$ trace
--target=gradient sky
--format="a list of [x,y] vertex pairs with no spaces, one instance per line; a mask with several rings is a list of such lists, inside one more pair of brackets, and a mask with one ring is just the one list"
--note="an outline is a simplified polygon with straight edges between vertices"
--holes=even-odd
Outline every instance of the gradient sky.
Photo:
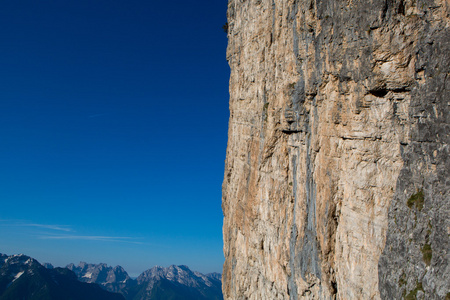
[[223,263],[221,193],[227,136],[229,68],[225,58],[227,38],[222,28],[226,21],[227,0],[173,1],[99,0],[29,0],[3,0],[0,4],[0,253],[11,254],[23,253],[59,267],[82,261],[123,266],[132,277],[155,265],[184,264],[200,272],[221,272]]

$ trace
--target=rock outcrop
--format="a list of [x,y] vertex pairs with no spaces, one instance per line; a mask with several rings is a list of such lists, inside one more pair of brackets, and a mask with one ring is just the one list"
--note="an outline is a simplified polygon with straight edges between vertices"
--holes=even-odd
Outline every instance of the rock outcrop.
[[223,291],[225,299],[396,299],[403,297],[422,299],[443,299],[450,296],[450,200],[449,121],[450,91],[450,1],[444,0],[228,0],[228,39],[227,58],[231,67],[229,136],[223,188],[224,236],[224,254]]

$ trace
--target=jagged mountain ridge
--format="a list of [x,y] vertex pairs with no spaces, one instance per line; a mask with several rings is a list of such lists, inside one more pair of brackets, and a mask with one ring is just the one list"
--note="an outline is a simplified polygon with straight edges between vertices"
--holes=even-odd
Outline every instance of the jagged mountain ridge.
[[112,293],[100,288],[98,285],[84,283],[79,281],[73,272],[65,268],[56,268],[50,269],[43,266],[36,260],[23,254],[8,256],[0,253],[0,300],[7,300],[25,299],[30,300],[62,299],[73,300],[124,300],[123,296],[116,293]]
[[77,267],[73,263],[66,266],[66,268],[74,272],[77,276],[80,281],[90,283],[95,283],[99,285],[105,289],[112,292],[119,292],[123,294],[124,291],[136,285],[136,283],[129,277],[127,272],[120,266],[112,267],[108,266],[105,264],[89,264],[81,261]]
[[81,261],[78,266],[70,264],[66,267],[77,275],[80,281],[90,283],[96,283],[106,290],[121,293],[126,299],[133,300],[162,299],[223,299],[221,289],[221,275],[217,273],[204,274],[192,271],[186,266],[177,266],[173,265],[166,268],[157,266],[145,271],[135,280],[131,279],[126,271],[121,266],[112,267],[105,264],[89,264]]
[[[187,299],[223,299],[221,288],[221,275],[217,273],[212,273],[205,275],[198,272],[193,272],[186,266],[177,266],[173,265],[166,268],[157,266],[142,273],[137,279],[138,285],[142,287],[134,300],[139,300],[150,299],[151,296],[158,297],[160,290],[170,289],[182,295]],[[181,296],[173,296],[178,299]],[[141,291],[145,291],[143,295]]]
[[156,266],[148,270],[143,272],[137,279],[138,283],[145,282],[154,279],[159,279],[163,278],[172,281],[191,287],[197,287],[203,284],[211,287],[214,283],[213,281],[221,280],[220,274],[216,273],[211,273],[205,275],[199,272],[195,272],[190,270],[187,266],[183,265],[179,266],[172,265],[167,268]]
[[86,300],[93,299],[100,300],[104,299],[118,300],[122,299],[135,300],[171,299],[186,300],[216,300],[223,299],[221,288],[221,274],[217,273],[204,274],[190,270],[187,266],[177,266],[173,265],[166,268],[157,266],[145,271],[136,279],[132,279],[121,266],[112,267],[102,263],[98,264],[89,264],[81,261],[78,266],[70,264],[63,268],[55,268],[52,264],[46,263],[40,264],[37,260],[22,254],[9,256],[0,253],[0,300],[27,299],[51,299]]

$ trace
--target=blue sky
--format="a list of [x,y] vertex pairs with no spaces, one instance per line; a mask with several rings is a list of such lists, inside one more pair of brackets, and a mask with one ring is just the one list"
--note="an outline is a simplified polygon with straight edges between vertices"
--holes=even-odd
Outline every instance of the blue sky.
[[123,266],[133,276],[155,265],[185,264],[201,272],[221,272],[223,262],[221,192],[227,135],[229,68],[225,58],[227,40],[221,26],[226,22],[226,0],[177,1],[135,1],[131,0],[85,1],[44,1],[6,0],[0,3],[0,241],[0,252],[7,254],[23,253],[59,266],[83,261]]

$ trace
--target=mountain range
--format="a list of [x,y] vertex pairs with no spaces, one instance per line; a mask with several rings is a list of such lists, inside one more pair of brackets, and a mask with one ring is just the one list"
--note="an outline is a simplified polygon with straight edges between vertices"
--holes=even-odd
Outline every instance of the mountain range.
[[109,292],[94,284],[85,283],[79,281],[74,273],[66,268],[54,268],[50,269],[46,268],[34,259],[21,254],[9,256],[0,253],[0,300],[15,300],[19,299],[34,300],[51,300],[55,299],[78,300],[124,300],[123,296],[119,294]]
[[173,265],[166,268],[157,266],[145,271],[135,280],[129,277],[126,271],[120,266],[112,267],[105,264],[88,264],[81,261],[77,267],[73,264],[69,264],[66,268],[74,272],[80,281],[88,283],[95,283],[99,285],[107,291],[121,293],[128,300],[179,299],[183,299],[216,300],[223,299],[221,288],[221,275],[217,273],[213,273],[205,275],[201,273],[192,271],[186,266],[177,266]]
[[[89,264],[81,261],[78,265],[70,264],[63,268],[55,268],[49,263],[41,264],[34,259],[24,255],[18,255],[8,256],[0,253],[0,300],[9,299],[76,299],[149,300],[161,299],[168,300],[222,300],[221,281],[221,274],[216,273],[204,274],[192,271],[186,266],[171,266],[166,268],[157,266],[145,271],[136,279],[132,279],[121,266],[112,267],[105,264]],[[39,296],[41,292],[45,292],[43,296]]]

